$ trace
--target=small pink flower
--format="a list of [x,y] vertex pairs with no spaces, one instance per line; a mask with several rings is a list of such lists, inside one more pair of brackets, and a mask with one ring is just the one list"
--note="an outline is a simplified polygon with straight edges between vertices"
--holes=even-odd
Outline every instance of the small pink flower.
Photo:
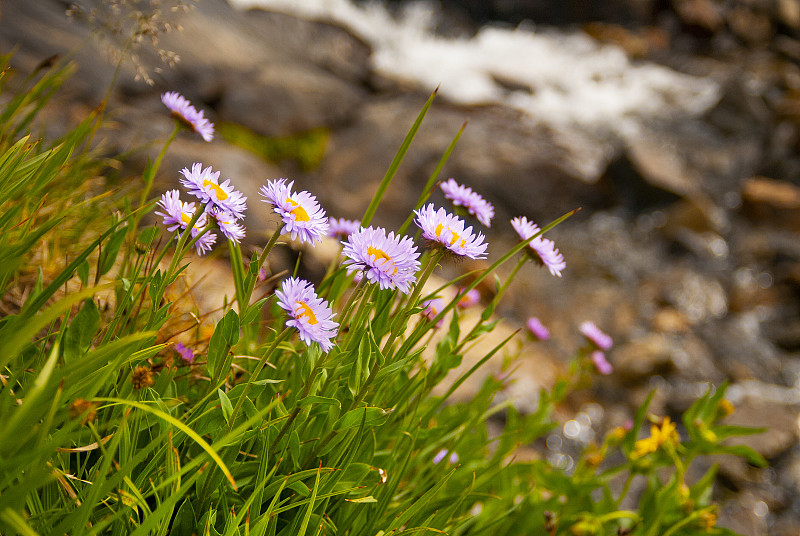
[[607,375],[611,374],[613,371],[613,367],[607,360],[604,353],[599,350],[594,350],[590,356],[593,363],[600,374]]
[[591,321],[585,321],[580,325],[579,329],[586,339],[599,349],[602,350],[607,350],[611,348],[613,344],[612,338],[601,330]]
[[549,330],[545,327],[537,317],[530,317],[527,322],[526,325],[531,334],[538,340],[548,340],[550,336]]

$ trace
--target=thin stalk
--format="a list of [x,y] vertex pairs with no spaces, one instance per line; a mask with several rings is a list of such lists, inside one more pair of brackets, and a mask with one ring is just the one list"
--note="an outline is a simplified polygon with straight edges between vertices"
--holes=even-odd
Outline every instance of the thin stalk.
[[140,198],[139,207],[144,206],[152,188],[155,176],[168,149],[177,136],[178,132],[181,130],[181,126],[176,121],[176,124],[157,157],[152,166],[147,169],[145,175],[145,187]]
[[633,480],[635,475],[633,473],[629,473],[628,477],[618,498],[616,502],[616,507],[619,508],[622,502],[630,489]]
[[425,284],[435,268],[443,257],[445,253],[444,250],[438,254],[432,255],[427,265],[415,286],[413,291],[407,302],[406,308],[397,316],[391,329],[390,336],[383,348],[384,355],[388,355],[389,350],[391,349],[396,339],[405,323],[408,313],[416,304]]
[[[495,295],[490,305],[487,309],[495,312],[497,306],[508,288],[511,282],[515,277],[518,272],[527,261],[527,257],[523,255],[517,263],[511,273]],[[478,329],[483,325],[484,321],[482,316],[477,323],[473,327],[470,331],[454,349],[452,353],[458,354],[466,343],[471,340],[471,338]]]
[[[323,353],[315,364],[300,396],[297,400],[298,403],[307,397],[317,374],[321,368],[328,356],[328,353]],[[301,410],[300,406],[296,405],[292,413],[283,426],[276,437],[270,450],[270,457],[274,454],[274,450],[299,414]]]
[[365,227],[369,226],[372,218],[377,210],[377,208],[396,173],[416,134],[438,91],[438,86],[426,102],[418,116],[404,139],[399,149],[391,163],[368,207],[364,215],[361,219],[361,225]]
[[195,243],[211,226],[207,227],[187,244],[188,239],[191,235],[191,231],[204,212],[198,208],[194,213],[192,218],[180,237],[169,266],[160,283],[157,291],[150,317],[147,324],[148,329],[154,317],[158,304],[163,296],[170,278],[180,260],[191,245]]
[[235,422],[236,417],[253,382],[258,376],[280,343],[287,338],[293,328],[287,327],[279,334],[259,361],[256,367],[249,377],[242,393],[239,397],[236,405],[231,415],[229,422],[229,431],[231,430]]
[[[468,123],[468,119],[463,124],[440,159],[436,167],[429,178],[414,208],[415,211],[422,207],[432,193],[437,183],[438,176],[449,158]],[[414,215],[413,211],[399,229],[398,234],[405,234],[406,230],[412,222]]]
[[[240,312],[243,314],[249,306],[251,296],[258,278],[256,276],[251,278],[249,277],[245,278],[246,285],[243,285],[243,294],[239,303]],[[262,252],[259,256],[257,262],[257,266],[255,270],[256,275],[261,268],[281,235],[281,231],[282,227],[279,227],[273,234]],[[248,267],[249,272],[252,268]]]

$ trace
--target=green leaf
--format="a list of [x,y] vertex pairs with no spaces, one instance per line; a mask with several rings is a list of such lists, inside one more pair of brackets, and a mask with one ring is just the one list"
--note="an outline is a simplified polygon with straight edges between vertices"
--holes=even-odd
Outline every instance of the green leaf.
[[189,535],[195,533],[197,529],[197,519],[190,500],[186,498],[178,509],[173,521],[171,533],[174,534],[184,534]]
[[767,428],[758,428],[745,426],[725,425],[711,427],[711,431],[717,436],[717,440],[722,440],[731,437],[761,434],[766,432]]
[[288,442],[290,455],[296,466],[299,466],[300,460],[300,442],[299,435],[297,430],[293,430],[289,435]]
[[246,312],[241,318],[241,325],[243,326],[248,325],[256,321],[264,304],[269,300],[269,296],[260,300],[249,306]]
[[349,411],[337,420],[333,427],[334,430],[341,430],[361,425],[362,419],[365,426],[377,426],[383,423],[388,417],[388,412],[378,407],[364,407]]
[[322,467],[318,468],[314,486],[308,506],[304,515],[302,523],[299,531],[296,536],[304,536],[308,526],[315,504],[318,491],[321,474],[321,468]]
[[218,389],[218,396],[220,401],[222,412],[226,422],[230,422],[230,417],[233,411],[233,407],[227,395],[220,389]]
[[341,409],[341,402],[337,399],[333,398],[329,398],[316,395],[311,395],[299,401],[298,405],[301,407],[309,406],[313,404],[320,404],[336,406],[337,408]]
[[215,384],[220,383],[221,378],[226,374],[230,368],[233,357],[230,353],[231,347],[237,343],[239,339],[239,320],[235,311],[230,310],[217,325],[209,343],[207,369]]
[[370,503],[376,503],[378,502],[372,495],[364,497],[353,499],[345,499],[347,502],[359,504]]
[[744,445],[736,445],[734,446],[721,446],[717,447],[716,451],[722,453],[730,454],[742,457],[746,459],[748,463],[757,467],[765,467],[769,464],[764,457],[752,448]]
[[83,353],[87,351],[100,325],[100,315],[94,299],[88,299],[72,321],[67,329],[64,342],[64,357],[66,361],[80,357]]
[[118,254],[128,231],[128,227],[124,225],[115,231],[110,237],[102,249],[98,263],[98,277],[108,273],[114,265]]
[[78,265],[77,269],[77,273],[80,280],[85,287],[88,283],[90,268],[89,264],[88,259],[82,262],[82,263]]
[[[0,330],[0,368],[18,355],[35,334],[41,329],[57,319],[63,313],[76,303],[91,296],[102,288],[109,288],[115,284],[111,283],[96,287],[88,288],[67,296],[54,304],[36,316],[32,317],[26,315],[24,310],[10,322],[3,324]],[[42,294],[47,294],[49,290],[45,290]]]
[[4,525],[8,527],[16,533],[25,536],[39,536],[37,532],[32,529],[25,518],[20,513],[9,508],[5,508],[0,514],[0,528]]

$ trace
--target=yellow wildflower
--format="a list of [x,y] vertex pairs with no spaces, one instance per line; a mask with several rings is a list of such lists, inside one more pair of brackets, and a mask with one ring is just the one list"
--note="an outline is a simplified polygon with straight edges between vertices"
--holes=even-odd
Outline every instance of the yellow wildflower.
[[635,449],[634,454],[635,458],[641,457],[656,451],[663,445],[667,443],[677,444],[680,440],[676,430],[675,424],[671,422],[668,416],[663,419],[660,427],[655,424],[651,426],[651,435],[647,438],[639,440],[633,445]]
[[718,412],[719,418],[723,418],[731,415],[734,411],[734,407],[732,403],[727,399],[722,399],[718,406]]
[[700,517],[701,525],[706,532],[711,532],[715,528],[717,520],[717,515],[715,511],[711,510],[705,510],[700,513]]
[[624,427],[620,426],[610,431],[608,435],[608,440],[617,443],[623,439],[627,435],[628,431]]

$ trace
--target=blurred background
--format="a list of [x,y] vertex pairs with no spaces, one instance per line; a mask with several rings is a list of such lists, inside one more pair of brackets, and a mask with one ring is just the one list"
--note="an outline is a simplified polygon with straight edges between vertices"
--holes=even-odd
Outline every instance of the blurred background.
[[[158,96],[169,89],[181,92],[217,124],[217,138],[209,145],[193,135],[180,135],[160,169],[160,189],[175,186],[180,169],[198,160],[220,171],[251,198],[247,224],[249,245],[262,245],[275,222],[258,202],[257,188],[268,179],[288,177],[317,196],[331,217],[359,218],[424,101],[437,86],[439,93],[374,222],[394,229],[404,220],[438,160],[465,121],[469,122],[440,179],[452,177],[480,193],[498,209],[489,236],[491,262],[515,242],[508,219],[523,215],[541,225],[577,207],[583,210],[549,233],[568,263],[561,280],[531,264],[525,267],[498,311],[504,318],[497,335],[522,327],[529,316],[538,316],[553,334],[545,343],[519,337],[515,377],[507,392],[524,412],[536,407],[536,389],[553,383],[582,341],[576,326],[590,319],[615,339],[608,358],[615,370],[572,395],[560,416],[564,424],[532,452],[570,471],[573,455],[610,428],[624,423],[652,389],[658,390],[650,411],[675,418],[712,383],[730,382],[729,398],[737,409],[728,422],[768,427],[768,431],[745,440],[770,460],[771,468],[755,469],[740,460],[702,460],[721,465],[716,495],[721,507],[720,524],[748,536],[800,534],[800,447],[797,442],[800,407],[800,136],[800,0],[454,0],[376,3],[347,0],[115,1],[3,0],[0,4],[0,52],[14,51],[14,75],[22,79],[59,57],[74,60],[77,70],[47,109],[41,135],[59,136],[103,101],[118,59],[124,58],[109,105],[109,126],[97,150],[131,155],[108,172],[114,187],[133,192],[146,157],[153,158],[173,126]],[[333,247],[303,252],[303,271],[320,275]],[[470,270],[474,263],[446,264],[443,275]],[[498,373],[505,363],[500,358],[486,373]],[[439,191],[432,201],[449,207]],[[494,288],[481,287],[485,303]]]

